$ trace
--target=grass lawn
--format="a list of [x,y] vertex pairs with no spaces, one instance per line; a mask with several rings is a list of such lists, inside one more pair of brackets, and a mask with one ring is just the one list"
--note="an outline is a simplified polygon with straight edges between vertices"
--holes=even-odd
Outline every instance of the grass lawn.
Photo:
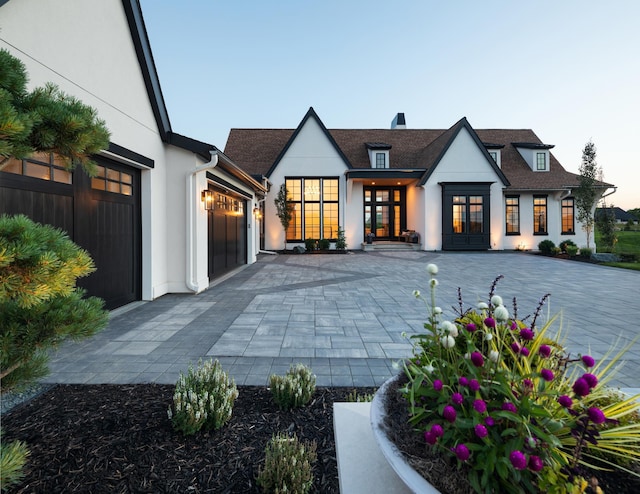
[[[617,242],[613,251],[615,253],[622,256],[627,255],[635,255],[636,259],[640,260],[640,230],[636,230],[632,231],[617,231],[618,242]],[[605,265],[615,267],[636,270],[640,271],[640,262],[636,261],[637,262],[626,262],[604,263]],[[611,252],[610,248],[603,246],[600,233],[596,229],[595,236],[595,240],[598,252]]]

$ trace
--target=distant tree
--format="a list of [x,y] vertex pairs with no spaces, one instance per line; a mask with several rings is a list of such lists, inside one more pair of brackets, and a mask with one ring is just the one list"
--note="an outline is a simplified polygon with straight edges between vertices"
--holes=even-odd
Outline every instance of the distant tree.
[[603,199],[599,213],[597,216],[596,225],[600,235],[600,239],[608,251],[614,252],[617,241],[618,240],[616,232],[616,220],[613,205],[608,206]]
[[286,237],[289,226],[293,217],[293,212],[294,206],[289,199],[288,191],[285,183],[281,184],[281,185],[277,195],[274,201],[276,208],[276,213],[280,221],[284,231],[284,250],[286,250]]
[[640,208],[633,208],[626,211],[631,214],[636,218],[636,222],[640,222]]
[[577,214],[577,218],[586,234],[587,242],[587,248],[590,248],[590,240],[594,225],[594,208],[597,202],[598,196],[598,191],[596,187],[596,181],[599,174],[599,169],[596,160],[596,149],[593,141],[588,141],[585,146],[582,155],[582,162],[579,169],[579,187],[574,190],[574,196],[576,200]]
[[26,90],[28,78],[24,64],[6,50],[0,49],[0,171],[6,165],[10,157],[22,159],[35,152],[53,152],[62,158],[68,169],[73,169],[78,163],[92,176],[95,169],[95,163],[91,160],[91,156],[108,147],[110,135],[103,120],[99,119],[96,110],[59,90],[54,84],[49,83],[30,92]]

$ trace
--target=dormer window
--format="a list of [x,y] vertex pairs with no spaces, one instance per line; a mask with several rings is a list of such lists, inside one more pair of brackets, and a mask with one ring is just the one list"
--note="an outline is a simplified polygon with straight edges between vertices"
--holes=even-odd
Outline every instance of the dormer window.
[[537,152],[536,155],[536,170],[539,171],[546,171],[547,169],[547,164],[546,153],[544,152]]
[[519,142],[517,143],[512,143],[529,166],[533,172],[548,172],[550,168],[549,165],[550,154],[549,150],[553,148],[553,145],[538,143],[531,143]]
[[391,149],[391,145],[385,143],[379,142],[369,142],[364,144],[366,145],[368,151],[371,168],[380,169],[385,169],[389,168],[389,150]]
[[505,146],[501,144],[486,143],[485,141],[484,145],[488,152],[490,156],[500,169],[501,167],[501,149]]

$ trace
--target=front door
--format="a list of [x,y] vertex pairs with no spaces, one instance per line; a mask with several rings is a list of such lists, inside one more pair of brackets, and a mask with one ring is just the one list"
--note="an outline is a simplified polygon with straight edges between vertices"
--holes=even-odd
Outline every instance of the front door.
[[364,232],[365,236],[370,233],[374,234],[376,240],[398,240],[402,230],[406,228],[405,195],[405,187],[366,186],[364,189],[364,222],[365,228]]
[[486,250],[490,248],[490,184],[483,183],[469,184],[458,184],[444,183],[443,188],[443,210],[442,214],[443,230],[443,250]]

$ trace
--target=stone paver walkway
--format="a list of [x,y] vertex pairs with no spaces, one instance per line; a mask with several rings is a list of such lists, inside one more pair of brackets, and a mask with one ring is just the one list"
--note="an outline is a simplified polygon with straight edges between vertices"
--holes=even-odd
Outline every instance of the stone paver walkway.
[[[311,366],[320,386],[378,386],[396,372],[394,362],[411,354],[411,347],[404,335],[422,331],[426,315],[424,304],[411,295],[414,289],[427,293],[426,265],[431,261],[439,266],[438,304],[451,316],[451,306],[457,305],[457,287],[461,285],[466,306],[485,300],[494,277],[504,274],[496,292],[508,301],[517,294],[519,318],[533,312],[543,294],[552,293],[543,314],[562,313],[554,327],[562,327],[569,350],[601,358],[616,340],[621,347],[639,334],[637,319],[640,314],[640,273],[578,262],[552,259],[523,253],[440,253],[394,251],[339,255],[260,256],[259,262],[244,268],[200,295],[175,294],[113,312],[108,328],[89,340],[65,343],[51,358],[51,373],[44,382],[61,383],[137,383],[142,382],[175,383],[179,375],[200,358],[216,357],[240,385],[265,385],[271,373],[284,373],[293,362]],[[636,342],[626,356],[626,364],[611,383],[624,388],[639,387],[640,343]]]

